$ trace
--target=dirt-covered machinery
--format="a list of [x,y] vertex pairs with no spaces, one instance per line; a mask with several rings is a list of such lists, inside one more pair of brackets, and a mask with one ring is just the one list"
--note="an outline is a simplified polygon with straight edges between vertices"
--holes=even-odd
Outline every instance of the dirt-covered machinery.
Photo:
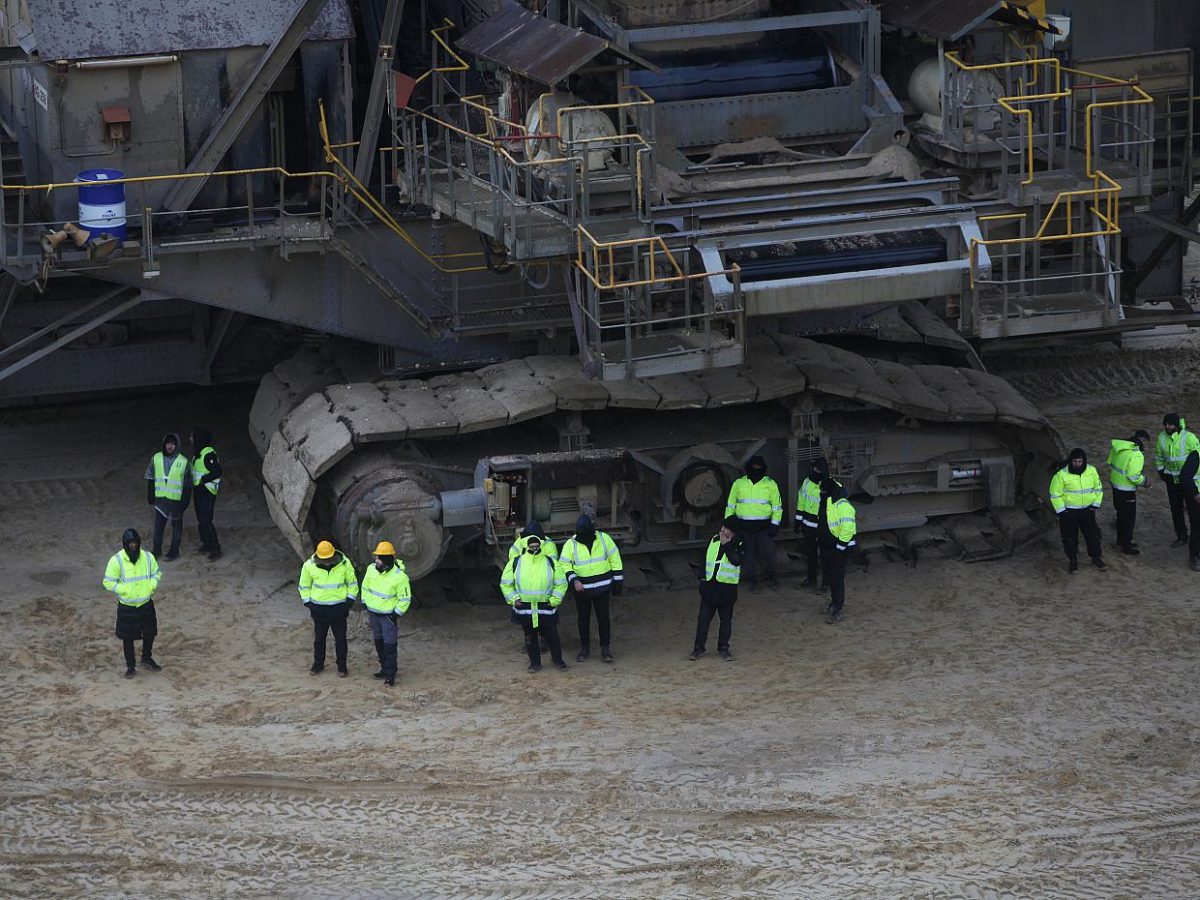
[[316,535],[329,535],[364,559],[378,540],[390,538],[416,578],[444,563],[471,566],[490,563],[495,547],[506,548],[526,521],[536,517],[552,535],[570,534],[580,512],[588,512],[631,553],[671,550],[705,539],[723,516],[729,487],[751,455],[762,454],[791,498],[812,457],[822,454],[862,501],[860,530],[888,534],[903,551],[911,543],[953,540],[970,559],[1001,555],[1037,531],[1047,463],[1058,454],[1057,437],[1040,413],[1003,380],[970,368],[902,364],[862,356],[800,337],[753,338],[747,366],[612,382],[586,378],[575,361],[555,356],[529,357],[462,374],[328,386],[310,393],[313,382],[333,375],[316,355],[291,360],[265,379],[252,414],[252,435],[265,456],[266,496],[275,522],[300,554],[309,553]]
[[[1181,215],[1192,172],[1190,51],[1164,51],[1166,27],[1145,38],[1093,26],[1122,4],[1093,0],[1096,10],[1047,17],[1043,2],[902,0],[575,0],[525,5],[508,0],[260,0],[258,4],[125,2],[126,29],[105,29],[103,3],[29,0],[7,21],[9,79],[0,81],[5,286],[0,304],[0,403],[95,388],[236,378],[267,367],[250,417],[272,516],[300,555],[326,534],[362,561],[380,536],[394,541],[414,574],[490,562],[529,517],[561,536],[588,510],[631,551],[690,547],[720,519],[726,487],[752,453],[766,456],[790,506],[809,459],[823,454],[860,502],[860,528],[895,546],[950,539],[970,559],[1004,553],[1039,527],[1048,465],[1061,450],[1052,427],[1012,389],[985,372],[978,352],[987,342],[1120,332],[1141,309],[1123,281],[1127,268],[1151,296],[1179,294],[1178,250],[1156,248],[1145,223]],[[1169,11],[1178,34],[1200,29],[1200,18],[1181,6]]]

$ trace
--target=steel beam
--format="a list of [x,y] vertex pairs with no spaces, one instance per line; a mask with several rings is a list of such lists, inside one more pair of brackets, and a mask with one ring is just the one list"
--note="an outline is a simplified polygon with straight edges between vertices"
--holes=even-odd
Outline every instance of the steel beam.
[[[1153,212],[1135,212],[1134,216],[1144,222],[1150,223],[1154,227],[1159,228],[1184,240],[1191,241],[1195,244],[1200,244],[1200,231],[1187,227],[1163,217],[1154,215]],[[1191,203],[1200,210],[1200,196]],[[1137,269],[1141,272],[1141,265]],[[1154,265],[1158,264],[1157,259]],[[1152,264],[1151,269],[1155,268]]]
[[406,0],[389,0],[383,19],[372,81],[354,167],[355,178],[365,184],[369,177],[374,159],[380,123],[387,94],[387,85],[391,70],[401,20]]
[[82,315],[108,302],[129,288],[122,286],[106,292],[82,308],[73,309],[65,315],[27,336],[0,350],[0,359],[25,346],[51,333],[56,329],[77,319]]
[[[1132,298],[1138,288],[1176,243],[1180,236],[1172,228],[1168,228],[1169,234],[1163,238],[1142,263],[1138,265],[1136,273],[1124,279],[1125,296]],[[1200,195],[1186,208],[1177,226],[1183,230],[1193,224],[1200,214]],[[1163,227],[1159,222],[1166,222],[1154,216],[1151,223]],[[1138,213],[1140,219],[1147,214]]]
[[[213,171],[238,137],[297,49],[328,0],[299,0],[292,15],[284,24],[274,41],[263,54],[235,97],[210,131],[207,138],[185,170],[185,174],[196,175]],[[164,201],[164,209],[180,212],[188,208],[206,182],[205,176],[179,180]]]
[[625,29],[624,36],[630,45],[659,41],[728,36],[751,32],[769,31],[827,27],[837,25],[864,24],[868,15],[861,11],[848,10],[831,12],[720,22]]
[[4,292],[4,299],[0,303],[0,332],[2,332],[4,323],[10,310],[21,285],[15,277],[6,273],[6,288]]
[[109,309],[85,323],[73,329],[46,346],[34,351],[0,371],[0,382],[1,382],[92,330],[144,301],[144,297],[139,293]]

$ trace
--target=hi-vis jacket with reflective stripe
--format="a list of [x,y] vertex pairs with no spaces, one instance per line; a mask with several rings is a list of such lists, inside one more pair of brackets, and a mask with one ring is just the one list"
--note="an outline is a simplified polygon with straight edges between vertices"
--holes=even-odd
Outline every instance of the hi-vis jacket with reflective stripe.
[[394,613],[402,615],[409,610],[411,602],[411,586],[403,561],[396,559],[392,567],[381,573],[375,564],[367,566],[362,581],[362,600],[368,611],[379,614],[389,614]]
[[837,499],[829,498],[824,505],[824,525],[835,541],[835,548],[840,551],[845,551],[856,545],[856,513],[855,509],[849,500],[844,498]]
[[744,521],[769,521],[773,525],[779,526],[782,518],[782,499],[776,482],[768,476],[763,476],[756,484],[746,475],[737,479],[731,487],[725,513],[725,517],[734,516]]
[[359,588],[358,580],[351,562],[346,556],[338,551],[338,562],[328,571],[317,566],[318,559],[315,554],[303,563],[299,581],[299,594],[303,603],[312,603],[318,605],[335,605],[348,600],[353,601],[358,595]]
[[818,523],[818,515],[820,508],[820,484],[806,477],[797,494],[795,521],[807,527],[816,528]]
[[[193,485],[197,488],[201,486],[203,477],[210,473],[205,460],[208,455],[215,454],[215,450],[210,446],[206,446],[198,453],[191,466]],[[219,491],[221,479],[215,478],[203,485],[214,497]]]
[[738,585],[740,578],[740,566],[731,561],[727,554],[721,552],[723,546],[720,541],[719,533],[711,539],[706,551],[705,581],[715,581],[723,584]]
[[[563,599],[567,584],[564,573],[556,561],[541,554],[524,553],[519,556],[509,560],[501,576],[500,586],[506,601],[518,615],[531,616],[534,628],[539,625],[539,616],[555,615]],[[519,601],[526,605],[520,610],[514,606]]]
[[1102,502],[1103,494],[1101,482],[1096,468],[1089,464],[1082,473],[1077,475],[1070,472],[1067,466],[1056,471],[1050,482],[1049,493],[1052,506],[1057,515],[1067,509],[1099,508]]
[[[508,557],[509,561],[524,553],[528,542],[528,537],[524,536],[519,536],[514,542],[509,551]],[[554,542],[548,538],[540,538],[541,544],[541,554],[549,556],[552,559],[558,559],[558,551]]]
[[1106,461],[1110,468],[1110,484],[1114,490],[1133,491],[1147,482],[1143,473],[1144,455],[1135,442],[1119,439],[1112,439],[1110,453]]
[[163,452],[154,453],[153,460],[155,483],[155,497],[177,501],[183,499],[184,483],[189,461],[187,457],[180,453],[176,454],[169,470],[165,469]]
[[1200,438],[1186,429],[1186,420],[1180,419],[1180,429],[1172,436],[1161,430],[1156,442],[1154,458],[1156,470],[1177,480],[1189,453],[1200,449]]
[[145,550],[141,550],[136,563],[131,561],[126,550],[122,549],[111,557],[107,564],[103,582],[104,588],[116,595],[120,603],[129,606],[140,607],[150,600],[158,585],[161,578],[161,571],[154,556]]
[[623,582],[623,563],[618,549],[612,538],[606,532],[596,531],[594,541],[590,547],[573,537],[564,543],[560,557],[560,565],[568,583],[581,582],[586,589],[599,591],[610,588],[614,582]]

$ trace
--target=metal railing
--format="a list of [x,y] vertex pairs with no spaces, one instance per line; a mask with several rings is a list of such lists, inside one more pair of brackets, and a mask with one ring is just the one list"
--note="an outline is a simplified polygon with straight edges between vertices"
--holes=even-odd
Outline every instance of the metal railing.
[[[616,355],[626,375],[633,376],[640,364],[669,361],[672,357],[698,357],[704,365],[689,368],[708,367],[716,350],[745,344],[745,313],[738,266],[719,272],[689,271],[687,247],[673,249],[661,235],[600,241],[582,224],[577,229],[576,271],[585,298],[581,305],[590,354],[608,369]],[[734,288],[728,300],[715,301],[707,287],[707,279],[716,274],[725,275]]]
[[[1082,280],[1100,286],[1109,304],[1116,303],[1114,267],[1107,257],[1107,238],[1120,234],[1120,177],[1134,178],[1140,194],[1148,189],[1153,162],[1153,99],[1137,83],[1068,67],[1055,57],[1030,57],[1026,51],[1026,58],[971,66],[947,52],[947,132],[967,149],[982,151],[987,145],[1000,149],[1002,191],[1015,185],[1018,205],[1034,204],[1032,212],[980,217],[985,228],[999,221],[1020,221],[1020,236],[972,238],[969,248],[970,285],[977,298],[979,286],[996,286],[996,278],[979,279],[979,247],[985,247],[992,260],[992,271],[1011,277],[1011,247],[1021,256],[1021,276],[1012,283],[1039,292],[1047,280],[1060,281],[1066,276],[1041,274],[1040,253],[1035,254],[1033,274],[1025,273],[1024,247],[1071,240],[1078,249]],[[1077,157],[1083,158],[1079,177],[1092,185],[1055,191],[1048,207],[1043,207],[1038,196],[1027,197],[1025,191],[1039,184],[1039,153],[1045,178],[1059,169],[1071,171]],[[1001,92],[994,103],[962,103],[965,97],[986,94],[1003,78]],[[995,125],[990,129],[976,127],[994,105]],[[1004,308],[1007,315],[1009,288],[1004,289]]]
[[[148,271],[153,271],[155,254],[164,250],[197,248],[206,245],[233,243],[271,243],[284,247],[292,241],[325,239],[330,236],[326,184],[340,180],[333,171],[292,172],[273,166],[202,173],[180,173],[110,179],[104,185],[122,185],[126,188],[127,232],[141,239],[140,252]],[[29,185],[0,185],[4,196],[17,195],[16,221],[12,221],[0,202],[0,224],[5,236],[0,248],[0,261],[5,266],[40,254],[43,258],[43,277],[52,265],[68,264],[75,271],[109,264],[95,259],[81,246],[77,258],[67,260],[75,246],[69,241],[43,243],[51,235],[59,236],[65,218],[44,219],[32,214],[29,201],[32,196],[43,202],[62,191],[77,192],[84,184],[76,181]],[[245,201],[178,211],[159,208],[157,204],[167,195],[163,187],[182,180],[197,178],[234,185],[244,194]],[[97,237],[105,229],[81,223],[80,227]],[[290,195],[301,200],[289,202],[289,191],[297,181],[306,182]],[[264,183],[273,183],[272,195],[264,198]]]

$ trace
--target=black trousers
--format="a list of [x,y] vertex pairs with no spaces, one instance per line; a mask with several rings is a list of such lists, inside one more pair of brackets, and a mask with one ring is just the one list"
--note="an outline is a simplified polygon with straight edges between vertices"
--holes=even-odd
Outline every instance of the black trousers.
[[557,664],[563,663],[561,643],[558,629],[557,614],[550,615],[539,615],[539,623],[536,630],[533,625],[531,616],[525,615],[519,615],[525,636],[525,646],[531,665],[540,667],[541,663],[540,636],[546,640],[553,661]]
[[703,582],[700,587],[700,604],[693,650],[702,651],[706,650],[706,643],[710,626],[714,615],[719,616],[718,651],[728,651],[731,637],[734,605],[737,599],[737,590],[736,585],[715,584],[710,582]]
[[578,631],[581,650],[586,651],[590,649],[590,630],[591,610],[595,608],[600,646],[603,652],[609,650],[611,637],[610,616],[609,610],[610,590],[606,588],[598,591],[593,591],[586,589],[581,593],[572,592],[575,599],[578,617]]
[[1058,516],[1061,537],[1064,551],[1069,560],[1077,561],[1079,533],[1083,534],[1088,556],[1093,559],[1100,559],[1102,555],[1101,533],[1095,517],[1095,508],[1090,507],[1082,509],[1067,509]]
[[1125,548],[1132,544],[1136,519],[1136,510],[1137,506],[1136,491],[1128,491],[1113,489],[1112,494],[1116,515],[1117,545]]
[[1166,484],[1173,524],[1178,539],[1188,539],[1188,529],[1187,522],[1190,517],[1186,515],[1185,510],[1188,505],[1188,498],[1186,489],[1184,485],[1176,483],[1168,477]]
[[347,622],[349,611],[349,603],[344,603],[329,605],[311,604],[309,607],[314,627],[314,643],[313,664],[317,667],[324,667],[328,632],[333,631],[336,664],[338,671],[347,671]]
[[213,523],[216,495],[211,494],[205,487],[200,486],[195,489],[194,495],[194,506],[201,545],[210,552],[220,552],[219,540]]
[[1185,494],[1185,502],[1191,530],[1189,541],[1189,552],[1192,557],[1200,556],[1200,505],[1196,501],[1197,497]]
[[[128,668],[133,668],[136,666],[134,639],[123,639],[123,645],[124,657]],[[142,638],[142,659],[152,658],[152,648],[154,636]]]
[[821,570],[820,561],[819,544],[817,534],[817,529],[802,525],[799,537],[800,541],[800,548],[806,563],[806,580],[815,583]]
[[[161,555],[164,536],[169,517],[164,515],[155,508],[153,513],[154,517],[153,524],[153,539],[152,546],[155,556]],[[168,555],[178,555],[181,542],[183,527],[183,512],[180,510],[178,518],[169,518],[172,528],[172,535]]]
[[845,600],[845,576],[848,551],[840,551],[832,546],[825,545],[820,547],[820,559],[823,576],[827,587],[830,592],[830,612],[836,613],[842,610]]
[[752,587],[756,582],[760,565],[768,581],[774,581],[776,577],[776,566],[775,545],[766,528],[756,531],[746,531],[741,533],[743,540],[743,551],[742,574]]

